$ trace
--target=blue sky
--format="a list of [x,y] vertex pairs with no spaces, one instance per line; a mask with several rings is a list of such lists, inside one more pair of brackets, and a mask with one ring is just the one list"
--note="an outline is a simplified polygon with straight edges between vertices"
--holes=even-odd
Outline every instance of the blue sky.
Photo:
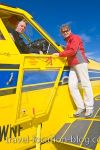
[[0,1],[10,5],[24,9],[30,13],[33,17],[49,34],[54,40],[60,44],[65,44],[59,32],[59,28],[62,24],[67,23],[70,25],[73,33],[78,34],[82,37],[86,51],[87,55],[92,58],[98,61],[100,61],[100,0],[55,0],[2,0]]

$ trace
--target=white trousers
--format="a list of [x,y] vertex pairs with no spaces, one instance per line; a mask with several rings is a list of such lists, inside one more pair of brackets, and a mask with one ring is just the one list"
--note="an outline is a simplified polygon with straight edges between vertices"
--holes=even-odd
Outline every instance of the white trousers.
[[[88,64],[86,63],[80,63],[82,64],[74,65],[76,66],[70,68],[69,77],[69,79],[68,83],[70,92],[75,103],[77,107],[77,108],[81,108],[84,109],[84,108],[89,109],[93,109],[94,102],[93,97],[93,95],[91,83],[89,79],[88,70]],[[84,100],[83,100],[78,87],[78,82],[80,79],[81,86],[84,91]]]

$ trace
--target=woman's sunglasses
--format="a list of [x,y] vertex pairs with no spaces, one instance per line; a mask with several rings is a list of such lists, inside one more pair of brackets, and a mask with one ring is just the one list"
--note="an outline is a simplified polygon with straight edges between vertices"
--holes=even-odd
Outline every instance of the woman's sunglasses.
[[61,32],[62,34],[67,33],[70,31],[68,30],[62,30]]

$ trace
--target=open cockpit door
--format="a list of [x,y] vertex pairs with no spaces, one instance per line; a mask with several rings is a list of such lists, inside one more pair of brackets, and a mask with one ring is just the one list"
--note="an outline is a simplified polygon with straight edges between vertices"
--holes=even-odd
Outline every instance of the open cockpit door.
[[44,121],[44,119],[49,113],[52,107],[53,101],[54,103],[54,98],[58,88],[65,63],[64,60],[58,58],[54,56],[36,55],[32,56],[25,56],[24,58],[22,70],[20,70],[22,73],[22,80],[20,97],[18,105],[17,120],[15,121],[22,121],[22,122],[28,119],[38,119],[42,117]]

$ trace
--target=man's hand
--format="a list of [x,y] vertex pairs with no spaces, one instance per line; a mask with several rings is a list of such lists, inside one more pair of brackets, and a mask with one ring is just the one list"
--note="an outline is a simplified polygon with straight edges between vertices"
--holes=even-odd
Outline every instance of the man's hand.
[[52,55],[59,56],[59,53],[55,53]]

